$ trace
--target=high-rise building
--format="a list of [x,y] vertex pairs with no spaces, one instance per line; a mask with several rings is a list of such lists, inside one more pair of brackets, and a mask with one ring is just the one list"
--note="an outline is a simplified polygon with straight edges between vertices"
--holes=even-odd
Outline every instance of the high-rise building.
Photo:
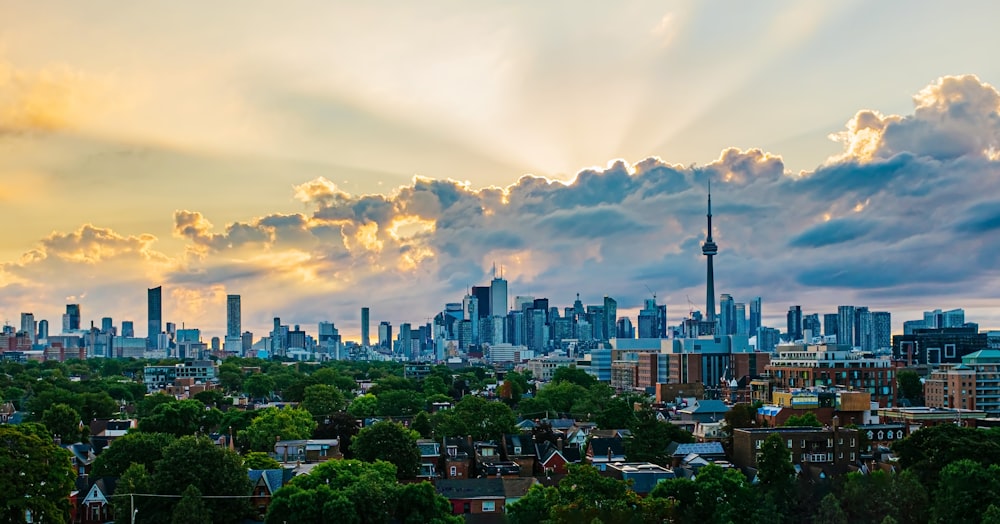
[[361,307],[361,343],[362,347],[369,347],[370,343],[370,309],[367,307]]
[[36,344],[38,339],[37,334],[37,328],[35,322],[33,313],[24,313],[22,312],[20,317],[21,325],[21,331],[28,336],[31,344]]
[[148,324],[147,335],[148,347],[152,349],[159,349],[156,344],[158,336],[163,330],[162,305],[162,286],[148,289],[147,294],[147,314]]
[[740,335],[749,336],[747,317],[746,304],[744,303],[736,303],[734,307],[735,315],[736,329],[735,334]]
[[81,308],[79,304],[66,304],[66,312],[64,318],[64,332],[80,330],[81,321]]
[[607,334],[607,338],[611,338],[616,333],[617,313],[617,301],[611,297],[605,296],[603,306],[604,313],[605,333]]
[[881,311],[871,312],[874,350],[892,348],[891,331],[891,316],[890,312]]
[[855,310],[854,306],[838,306],[837,341],[838,344],[849,345],[853,345],[855,315]]
[[802,319],[802,324],[803,338],[806,338],[808,333],[808,337],[819,337],[821,334],[821,325],[818,313],[811,313],[813,314],[804,315]]
[[231,294],[227,296],[227,331],[226,336],[227,340],[232,339],[232,340],[241,339],[242,335],[241,316],[241,296],[237,294]]
[[49,334],[49,322],[45,319],[38,321],[37,336],[37,340],[43,340],[48,338]]
[[392,349],[392,325],[387,321],[381,321],[378,328],[379,346],[386,349]]
[[762,304],[761,297],[756,297],[751,300],[749,308],[749,321],[748,330],[752,337],[761,326]]
[[789,309],[787,315],[787,329],[786,334],[789,342],[803,339],[802,338],[802,313],[801,306],[797,305],[789,306]]
[[874,348],[872,324],[871,314],[868,307],[864,306],[859,306],[855,308],[855,322],[854,345],[864,351],[872,351]]
[[833,313],[829,314],[823,314],[823,336],[836,336],[838,331],[838,326],[839,318],[838,314]]
[[122,331],[121,336],[127,338],[135,338],[134,325],[133,321],[129,321],[125,320],[127,321],[122,321]]
[[645,304],[643,309],[639,311],[638,318],[638,338],[646,339],[647,338],[659,338],[658,313],[655,297],[651,299],[645,299]]
[[719,302],[719,323],[718,321],[719,331],[715,334],[722,335],[726,335],[735,334],[736,330],[735,303],[731,295],[725,293],[720,295]]
[[491,315],[500,316],[505,316],[508,311],[508,282],[502,276],[498,277],[494,276],[491,282],[490,289],[490,310]]
[[102,319],[101,332],[107,334],[111,334],[114,330],[113,323],[113,319],[110,317],[103,317]]
[[714,274],[713,259],[718,251],[718,247],[712,238],[712,224],[711,201],[710,182],[709,180],[707,215],[707,235],[702,247],[703,255],[707,257],[706,308],[706,321],[712,323],[716,322],[716,313],[714,292]]
[[400,326],[398,340],[398,353],[411,361],[417,360],[419,355],[419,347],[417,352],[413,352],[412,343],[411,323],[401,323]]
[[491,302],[490,298],[491,288],[490,286],[472,286],[471,294],[478,300],[479,316],[480,319],[484,319],[492,315],[491,308]]
[[479,344],[479,322],[480,318],[478,310],[478,299],[474,296],[470,294],[463,297],[463,320],[469,321],[469,344]]

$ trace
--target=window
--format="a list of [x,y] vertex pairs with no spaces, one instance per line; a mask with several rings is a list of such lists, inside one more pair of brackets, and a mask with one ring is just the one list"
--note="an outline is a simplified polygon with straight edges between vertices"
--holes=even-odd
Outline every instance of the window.
[[449,475],[450,477],[454,477],[457,476],[457,467],[455,466],[451,466],[449,470]]
[[852,462],[856,460],[856,457],[854,452],[851,452],[850,455],[850,459]]
[[756,440],[755,443],[755,448],[757,449],[761,449],[763,440]]
[[494,512],[495,510],[495,501],[483,501],[482,506],[482,511],[485,512]]
[[787,442],[787,447],[789,450],[793,448],[793,443],[792,439],[788,439]]

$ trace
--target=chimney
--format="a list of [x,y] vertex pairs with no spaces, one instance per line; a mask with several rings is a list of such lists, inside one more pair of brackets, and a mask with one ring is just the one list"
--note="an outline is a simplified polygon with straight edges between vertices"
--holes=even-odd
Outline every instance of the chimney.
[[560,452],[562,452],[564,448],[564,437],[561,436],[557,438],[557,446]]

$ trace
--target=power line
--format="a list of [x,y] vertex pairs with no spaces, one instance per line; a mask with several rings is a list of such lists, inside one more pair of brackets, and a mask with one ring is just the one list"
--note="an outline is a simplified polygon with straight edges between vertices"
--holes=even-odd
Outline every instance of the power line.
[[[167,498],[183,498],[185,495],[157,494],[135,493],[116,493],[109,496],[114,497],[123,497],[127,496],[130,497],[137,496],[144,497]],[[200,498],[215,499],[229,499],[250,498],[255,497],[252,495],[200,495]]]

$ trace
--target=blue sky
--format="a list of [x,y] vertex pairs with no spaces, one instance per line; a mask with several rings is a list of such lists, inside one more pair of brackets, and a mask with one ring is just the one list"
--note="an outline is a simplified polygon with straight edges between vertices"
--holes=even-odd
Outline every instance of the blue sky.
[[925,309],[963,307],[985,327],[1000,327],[996,296],[1000,197],[996,196],[1000,139],[997,7],[992,2],[754,2],[517,3],[513,2],[293,2],[281,5],[231,1],[206,6],[26,3],[0,4],[0,19],[19,20],[0,35],[0,216],[8,227],[0,247],[0,315],[14,323],[22,310],[58,324],[64,302],[80,301],[86,318],[132,319],[143,325],[145,288],[163,284],[166,319],[217,334],[225,329],[225,293],[243,294],[244,326],[261,336],[274,316],[307,326],[329,319],[354,337],[361,306],[371,306],[373,320],[418,322],[487,279],[493,262],[504,265],[512,294],[546,296],[559,305],[614,296],[629,314],[653,288],[675,322],[694,304],[703,304],[704,186],[711,176],[716,215],[717,289],[743,302],[762,294],[770,323],[781,326],[789,304],[824,314],[845,303],[892,310],[896,327]]

